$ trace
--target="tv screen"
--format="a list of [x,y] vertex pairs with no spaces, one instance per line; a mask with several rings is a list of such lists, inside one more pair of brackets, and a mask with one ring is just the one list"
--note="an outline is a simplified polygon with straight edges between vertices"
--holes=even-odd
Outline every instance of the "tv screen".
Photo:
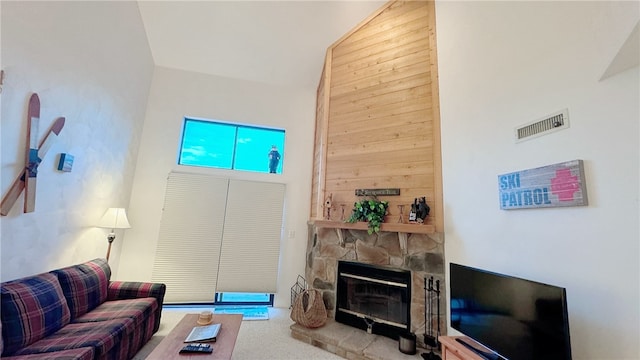
[[566,296],[565,288],[550,285],[487,271],[458,264],[450,263],[450,319],[451,327],[509,360],[571,360],[571,354]]

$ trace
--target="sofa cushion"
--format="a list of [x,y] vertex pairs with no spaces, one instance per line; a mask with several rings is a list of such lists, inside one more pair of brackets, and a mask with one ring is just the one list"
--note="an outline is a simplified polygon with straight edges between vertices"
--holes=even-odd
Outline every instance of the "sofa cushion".
[[2,322],[2,333],[4,350],[3,355],[8,355],[55,332],[70,322],[70,312],[57,277],[51,273],[47,273],[3,283],[1,291],[1,307],[0,311]]
[[127,359],[129,351],[129,339],[137,330],[135,327],[134,320],[130,318],[117,319],[98,322],[80,323],[70,323],[55,333],[32,344],[17,351],[14,355],[22,355],[35,354],[84,347],[93,347],[96,359],[112,358],[113,359]]
[[88,262],[52,271],[59,278],[62,289],[67,301],[71,314],[71,321],[84,314],[92,310],[107,299],[108,291],[108,286],[111,274],[111,271],[106,259],[95,259]]
[[86,322],[97,322],[111,319],[130,318],[134,320],[136,332],[129,336],[130,351],[129,355],[133,356],[153,335],[155,327],[156,316],[161,310],[158,306],[155,298],[141,298],[135,299],[107,301],[88,313],[76,319],[75,322],[79,323]]
[[136,331],[130,338],[131,347],[136,351],[150,339],[154,332],[157,312],[161,311],[158,306],[155,298],[140,298],[135,299],[107,301],[88,313],[76,319],[76,323],[104,321],[110,319],[129,318],[133,319],[135,323]]
[[81,348],[58,351],[25,355],[21,355],[6,357],[2,357],[3,360],[40,360],[44,359],[51,360],[93,360],[94,356],[94,351],[92,347],[85,347]]
[[89,322],[102,321],[111,319],[124,318],[128,317],[136,320],[136,325],[140,324],[143,320],[154,314],[158,308],[157,301],[153,298],[141,298],[139,299],[120,300],[114,301],[108,301],[100,305],[90,312],[79,317],[73,322]]

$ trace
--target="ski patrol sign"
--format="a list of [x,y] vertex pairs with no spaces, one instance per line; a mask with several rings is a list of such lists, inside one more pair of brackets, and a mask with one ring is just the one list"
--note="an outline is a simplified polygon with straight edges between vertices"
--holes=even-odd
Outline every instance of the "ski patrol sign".
[[588,204],[587,197],[583,163],[582,159],[565,162],[506,174],[498,175],[499,194],[500,208],[504,210],[530,208],[550,207],[583,206]]

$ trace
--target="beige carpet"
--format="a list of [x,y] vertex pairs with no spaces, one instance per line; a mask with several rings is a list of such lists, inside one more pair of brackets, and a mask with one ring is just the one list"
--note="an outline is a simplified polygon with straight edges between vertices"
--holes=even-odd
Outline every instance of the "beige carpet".
[[[294,339],[290,335],[290,325],[294,323],[289,318],[290,309],[281,308],[269,308],[269,320],[261,321],[243,321],[238,336],[232,358],[234,360],[252,360],[256,359],[267,360],[336,360],[343,359],[336,355]],[[195,309],[163,309],[160,329],[144,347],[139,351],[133,360],[141,360],[145,358],[182,318],[187,313],[200,313],[202,308]]]

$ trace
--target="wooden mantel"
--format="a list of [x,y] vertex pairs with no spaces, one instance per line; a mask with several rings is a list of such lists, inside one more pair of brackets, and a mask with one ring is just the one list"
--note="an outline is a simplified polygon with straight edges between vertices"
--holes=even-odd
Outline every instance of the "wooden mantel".
[[[382,223],[380,231],[387,232],[411,233],[422,234],[431,234],[435,233],[435,226],[430,224],[418,224],[396,223],[388,222],[390,223]],[[348,229],[361,230],[368,230],[367,223],[363,222],[352,223],[341,221],[327,220],[313,219],[308,222],[310,224],[320,228]]]

